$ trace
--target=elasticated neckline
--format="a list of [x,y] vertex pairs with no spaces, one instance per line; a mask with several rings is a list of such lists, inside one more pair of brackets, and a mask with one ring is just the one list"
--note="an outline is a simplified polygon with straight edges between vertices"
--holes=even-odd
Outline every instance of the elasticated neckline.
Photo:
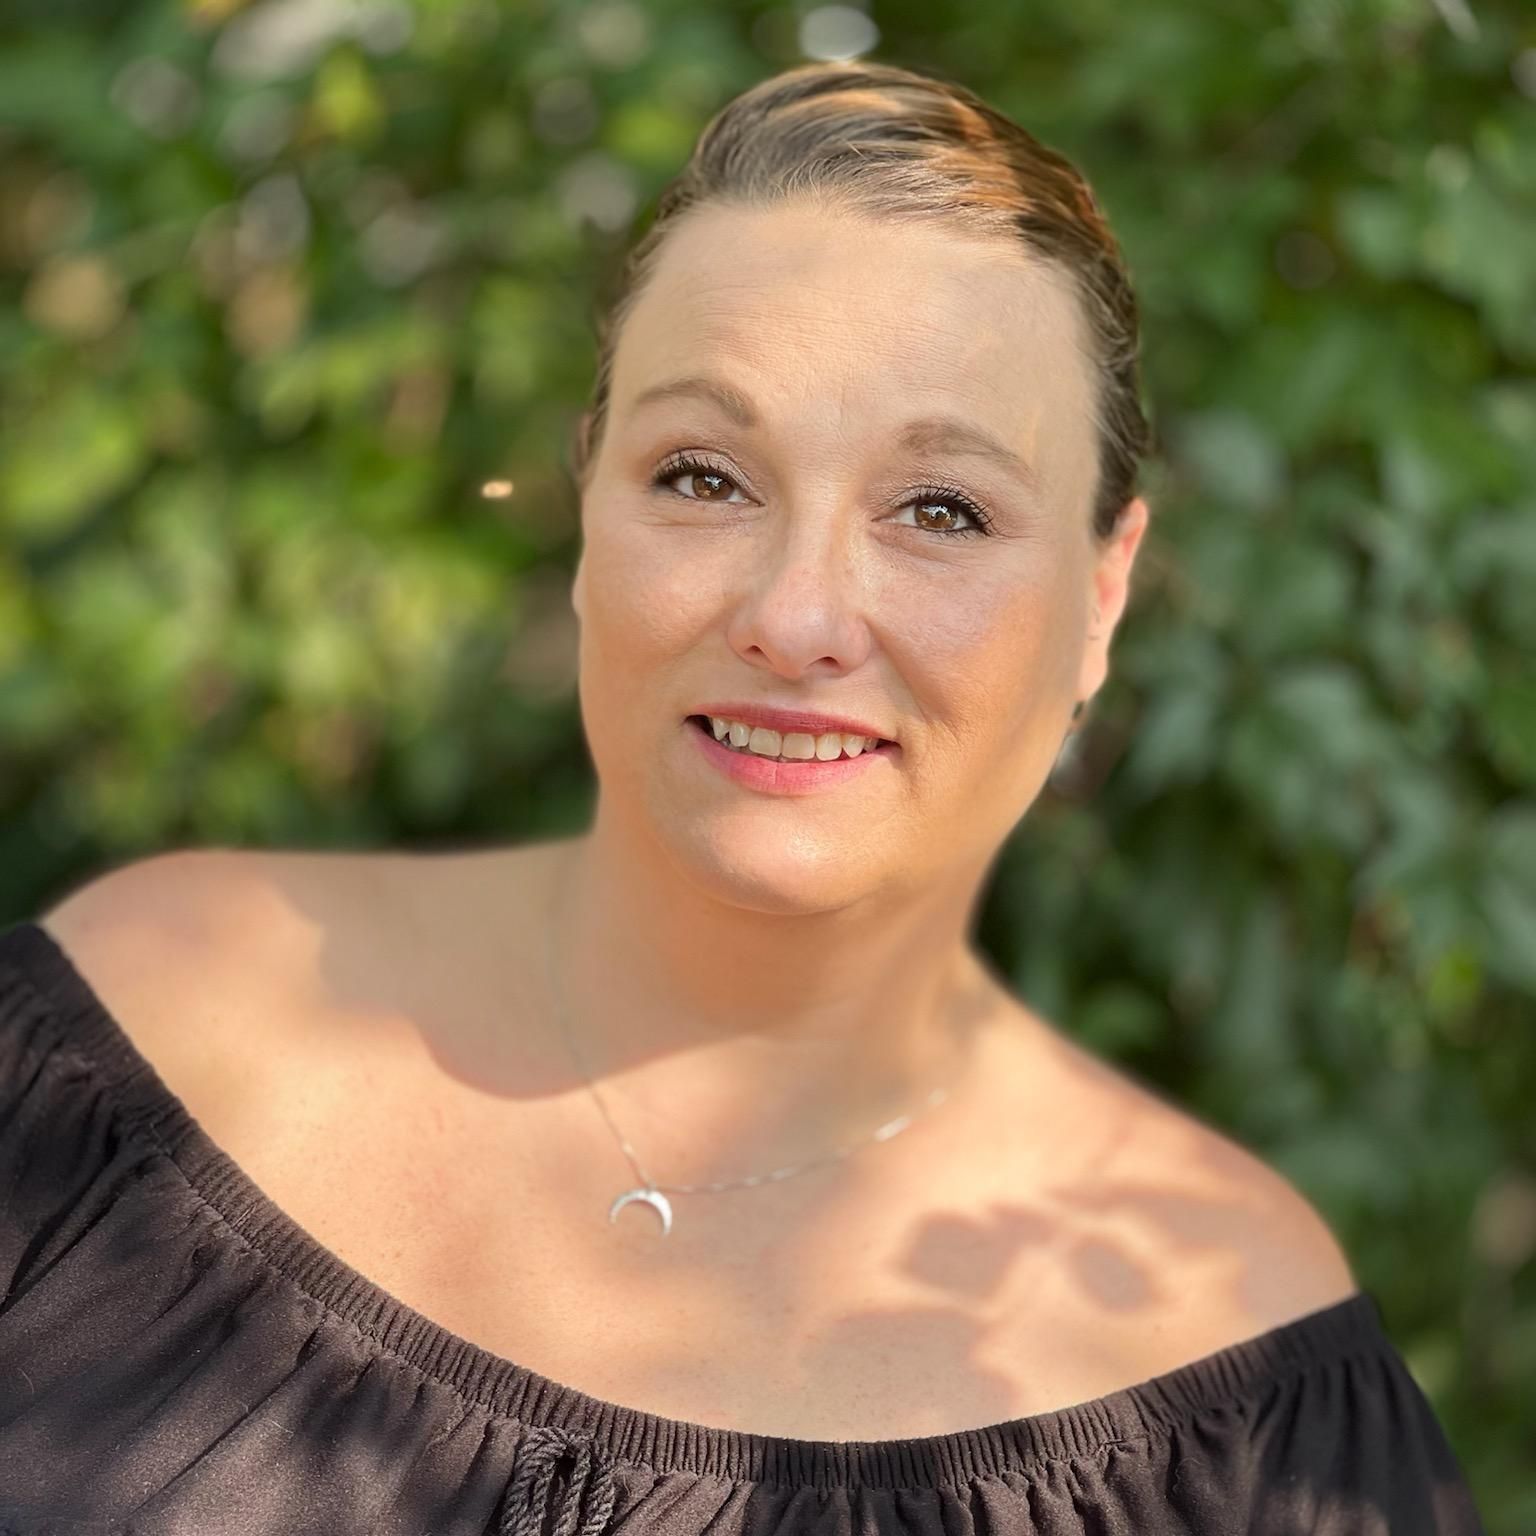
[[163,1153],[232,1233],[296,1286],[393,1356],[494,1414],[532,1426],[553,1426],[592,1438],[606,1458],[652,1469],[790,1487],[856,1485],[894,1489],[936,1488],[1024,1470],[1048,1459],[1087,1457],[1113,1443],[1139,1441],[1195,1413],[1262,1393],[1267,1386],[1322,1362],[1388,1346],[1376,1295],[1364,1288],[1328,1306],[1137,1384],[1089,1401],[993,1424],[923,1437],[869,1441],[808,1440],[709,1427],[606,1401],[479,1347],[417,1311],[355,1269],[290,1217],[213,1141],[140,1051],[49,931],[30,921],[0,932],[0,946],[49,1008],[63,1053],[109,1088],[123,1129]]

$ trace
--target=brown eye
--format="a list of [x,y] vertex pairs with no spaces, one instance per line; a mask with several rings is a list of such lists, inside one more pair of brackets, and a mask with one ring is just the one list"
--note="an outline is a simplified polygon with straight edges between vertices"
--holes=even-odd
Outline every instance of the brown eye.
[[941,527],[929,526],[932,532],[951,532],[962,513],[961,509],[957,509],[942,501],[930,501],[926,500],[917,504],[918,518],[926,517],[930,512],[941,508],[946,523]]
[[[919,519],[915,526],[943,536],[972,536],[992,532],[991,518],[985,510],[963,493],[949,488],[924,490],[905,505],[915,509],[914,516]],[[923,521],[930,512],[937,512],[944,525]],[[972,526],[964,526],[961,520],[968,520]]]
[[652,484],[670,488],[673,482],[685,479],[690,481],[690,493],[677,492],[687,499],[706,502],[725,501],[728,497],[720,492],[723,486],[734,486],[735,482],[727,475],[702,461],[687,456],[667,460],[656,474]]

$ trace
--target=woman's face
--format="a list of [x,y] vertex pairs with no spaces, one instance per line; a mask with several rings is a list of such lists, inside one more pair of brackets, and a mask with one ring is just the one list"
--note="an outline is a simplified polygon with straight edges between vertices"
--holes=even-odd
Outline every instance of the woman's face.
[[[983,869],[1039,792],[1060,750],[1074,704],[1099,686],[1146,513],[1138,499],[1102,551],[1089,532],[1095,476],[1094,386],[1077,301],[1063,280],[1013,247],[802,206],[764,210],[701,207],[674,229],[616,344],[607,427],[582,500],[584,543],[572,597],[581,625],[579,688],[605,813],[654,838],[690,877],[738,904],[770,912],[816,912]],[[860,718],[899,749],[809,794],[765,794],[722,771],[689,722],[718,701],[742,701]],[[911,421],[934,416],[997,441],[998,455],[932,427],[906,435]],[[991,532],[981,531],[967,501],[985,510]]]

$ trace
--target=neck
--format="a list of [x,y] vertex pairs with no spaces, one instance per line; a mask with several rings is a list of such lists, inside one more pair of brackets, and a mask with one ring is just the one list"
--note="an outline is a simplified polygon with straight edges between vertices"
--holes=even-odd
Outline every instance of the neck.
[[[628,838],[600,810],[592,833],[556,847],[550,894],[554,1031],[567,1030],[623,1133],[635,1143],[654,1178],[690,1181],[767,1171],[861,1140],[894,1115],[920,1112],[932,1089],[947,1086],[958,1100],[996,1008],[999,990],[965,940],[980,880],[867,897],[833,910],[765,912],[704,888],[654,845]],[[554,1039],[562,1063],[570,1062],[569,1049]]]

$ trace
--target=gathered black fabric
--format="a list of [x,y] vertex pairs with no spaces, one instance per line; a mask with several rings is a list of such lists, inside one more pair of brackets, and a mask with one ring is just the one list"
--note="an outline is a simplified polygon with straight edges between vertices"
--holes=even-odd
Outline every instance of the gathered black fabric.
[[1384,1331],[1376,1299],[1368,1290],[1125,1390],[1026,1418],[935,1436],[883,1441],[812,1441],[711,1428],[604,1401],[479,1348],[412,1309],[355,1270],[291,1219],[207,1137],[44,927],[28,922],[0,931],[0,1536],[663,1536],[1152,1536],[1238,1532],[1250,1536],[1481,1536],[1483,1529],[1459,1465],[1431,1408]]

